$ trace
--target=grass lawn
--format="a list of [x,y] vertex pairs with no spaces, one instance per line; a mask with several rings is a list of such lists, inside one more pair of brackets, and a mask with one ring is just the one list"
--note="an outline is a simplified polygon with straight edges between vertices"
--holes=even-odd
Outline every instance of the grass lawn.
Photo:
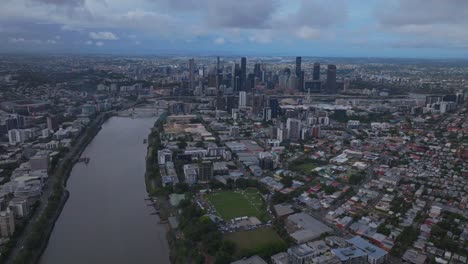
[[256,189],[246,189],[248,190],[234,191],[224,191],[211,194],[207,197],[209,201],[216,209],[219,215],[225,220],[230,220],[238,217],[249,216],[254,216],[262,221],[266,220],[265,218],[266,214],[266,210],[263,206],[263,201],[261,196]]
[[261,228],[250,231],[241,231],[232,233],[225,235],[225,239],[226,239],[235,243],[237,247],[237,255],[245,255],[256,254],[264,250],[269,248],[274,249],[280,247],[284,247],[286,244],[276,232],[271,228]]
[[306,174],[310,174],[312,170],[316,168],[317,166],[316,164],[312,163],[305,162],[305,163],[298,164],[296,165],[290,166],[290,169],[299,173]]

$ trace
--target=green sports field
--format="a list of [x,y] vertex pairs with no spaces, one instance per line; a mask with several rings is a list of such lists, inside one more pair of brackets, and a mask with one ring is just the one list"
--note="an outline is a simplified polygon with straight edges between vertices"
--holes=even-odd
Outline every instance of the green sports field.
[[256,230],[248,231],[241,231],[232,233],[225,235],[225,239],[226,239],[235,243],[237,247],[237,251],[236,255],[251,255],[260,253],[266,251],[278,252],[287,248],[286,244],[276,232],[271,228],[261,228]]
[[224,191],[218,192],[208,195],[207,199],[215,208],[217,212],[223,219],[227,221],[239,217],[248,216],[252,216],[257,217],[260,221],[265,221],[267,217],[266,210],[263,205],[263,201],[261,196],[256,189],[245,189],[247,190],[231,191]]

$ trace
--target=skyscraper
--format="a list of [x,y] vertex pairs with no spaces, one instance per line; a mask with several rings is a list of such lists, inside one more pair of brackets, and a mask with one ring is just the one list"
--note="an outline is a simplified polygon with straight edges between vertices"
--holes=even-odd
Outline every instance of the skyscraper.
[[279,104],[278,99],[274,98],[273,98],[269,100],[269,106],[271,109],[271,117],[273,118],[277,118],[279,114]]
[[246,62],[246,57],[242,57],[241,60],[241,66],[240,83],[240,90],[245,91],[246,91],[246,81],[247,75],[246,71],[247,71],[246,67],[247,60]]
[[313,68],[313,80],[315,81],[319,81],[320,79],[320,63],[314,63]]
[[194,77],[195,63],[193,58],[191,59],[189,59],[189,87],[190,91],[193,91],[194,89]]
[[272,118],[272,112],[270,107],[265,107],[263,110],[263,121],[267,122],[271,120]]
[[301,135],[301,121],[297,119],[292,118],[288,118],[287,121],[287,126],[286,126],[288,133],[288,138],[292,140],[299,140]]
[[248,74],[246,87],[246,91],[248,92],[252,92],[255,86],[255,74],[251,73],[249,74]]
[[[219,88],[220,82],[221,82],[220,65],[220,58],[221,57],[217,56],[216,69],[216,73],[215,71],[216,77],[216,89],[218,90]],[[217,95],[218,93],[218,92],[217,90]]]
[[327,90],[326,92],[330,94],[336,94],[337,92],[336,73],[336,65],[328,65],[327,74]]
[[233,64],[232,71],[232,82],[231,86],[232,86],[234,92],[238,92],[240,89],[240,82],[241,82],[240,78],[241,73],[240,75],[241,70],[240,69],[239,64],[235,63],[237,64]]
[[350,82],[349,78],[345,78],[344,80],[343,91],[345,93],[347,93],[349,89]]
[[255,77],[259,78],[260,79],[262,78],[262,74],[261,65],[260,63],[256,63],[254,66],[254,71]]
[[239,107],[245,107],[247,103],[247,95],[246,91],[240,91],[239,94]]
[[301,59],[302,61],[301,57],[296,57],[296,65],[295,72],[297,77],[299,78],[301,74],[302,69],[301,68]]

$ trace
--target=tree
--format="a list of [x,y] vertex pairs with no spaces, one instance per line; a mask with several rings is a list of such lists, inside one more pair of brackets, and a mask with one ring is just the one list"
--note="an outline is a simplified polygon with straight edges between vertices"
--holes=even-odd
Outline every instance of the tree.
[[182,150],[186,148],[187,144],[185,141],[185,139],[181,139],[177,144],[178,148]]
[[292,178],[287,176],[283,176],[283,177],[280,182],[285,186],[283,187],[289,188],[291,187],[293,183],[293,179]]

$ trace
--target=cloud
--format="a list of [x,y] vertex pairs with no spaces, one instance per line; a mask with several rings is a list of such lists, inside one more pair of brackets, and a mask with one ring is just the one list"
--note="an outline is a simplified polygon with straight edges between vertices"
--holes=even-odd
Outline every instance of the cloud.
[[85,2],[85,0],[31,0],[34,2],[42,4],[60,6],[65,6],[76,7],[83,6]]
[[218,45],[222,45],[225,44],[226,41],[225,40],[223,37],[217,37],[214,41],[214,43]]
[[273,40],[273,34],[274,36],[273,30],[258,30],[254,32],[253,32],[249,38],[250,41],[253,42],[261,44],[267,44],[272,42]]
[[186,12],[196,14],[204,22],[206,27],[223,28],[235,28],[250,29],[267,28],[271,27],[270,23],[274,14],[279,6],[280,2],[279,0],[238,0],[234,1],[230,0],[158,0],[156,2],[161,2],[171,10],[177,12]]
[[299,38],[309,40],[313,40],[318,39],[321,37],[320,30],[307,26],[301,26],[296,32],[296,34]]
[[98,40],[118,40],[118,38],[114,33],[110,32],[89,32],[89,36],[91,39]]
[[468,1],[458,0],[447,0],[443,1],[435,0],[395,0],[388,2],[383,2],[377,6],[374,12],[378,20],[379,28],[382,32],[391,34],[401,39],[393,44],[394,47],[398,47],[419,48],[423,47],[430,48],[467,48],[468,32],[466,29],[468,26]]
[[376,14],[382,25],[387,26],[399,26],[413,24],[413,25],[436,24],[455,24],[466,23],[468,20],[468,1],[462,0],[397,0],[393,1],[383,2],[377,6]]
[[21,37],[9,37],[8,40],[9,43],[16,44],[26,44],[24,45],[34,44],[38,45],[47,44],[54,45],[58,43],[56,40],[52,39],[43,40],[39,39],[29,39]]
[[100,47],[104,45],[105,44],[101,41],[99,41],[94,44],[99,47]]

